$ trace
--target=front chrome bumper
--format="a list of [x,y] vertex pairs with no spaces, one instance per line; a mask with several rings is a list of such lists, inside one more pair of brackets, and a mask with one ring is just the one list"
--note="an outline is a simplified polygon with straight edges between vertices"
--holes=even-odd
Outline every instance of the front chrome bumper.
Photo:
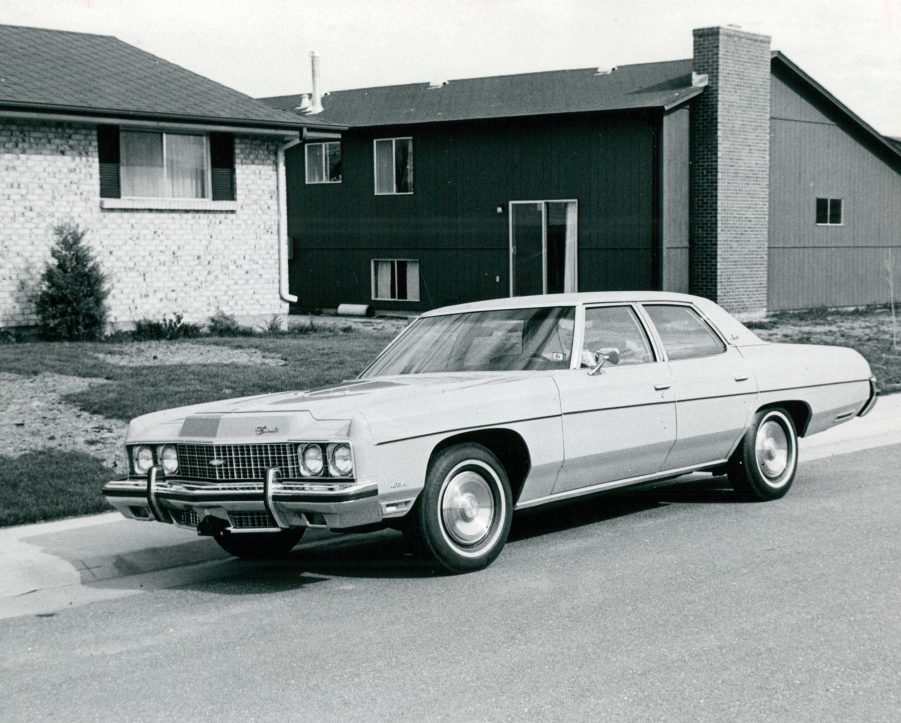
[[[153,467],[144,479],[121,479],[108,482],[102,490],[110,504],[126,517],[141,520],[152,520],[197,530],[204,535],[206,530],[227,531],[232,533],[265,532],[304,527],[325,527],[336,530],[378,523],[383,518],[376,484],[316,484],[281,479],[278,469],[269,469],[263,482],[204,483],[165,477],[160,467]],[[203,523],[208,518],[214,518],[216,525]]]

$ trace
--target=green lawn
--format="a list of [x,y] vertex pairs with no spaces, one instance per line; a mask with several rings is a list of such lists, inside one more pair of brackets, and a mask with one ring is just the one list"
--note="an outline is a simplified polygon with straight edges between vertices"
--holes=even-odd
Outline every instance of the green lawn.
[[[201,338],[190,342],[254,350],[286,360],[284,367],[256,364],[178,364],[147,366],[119,366],[97,358],[112,347],[103,343],[28,343],[0,344],[0,371],[28,375],[50,372],[64,375],[101,378],[109,381],[64,398],[81,410],[123,420],[160,409],[232,397],[313,387],[355,377],[396,333],[397,328],[369,328],[362,325],[320,325],[315,333],[227,338]],[[40,450],[41,440],[35,440],[35,449],[19,458],[0,457],[0,526],[108,510],[99,490],[112,472],[90,455],[74,451]],[[892,350],[890,316],[885,308],[845,312],[824,311],[781,314],[751,325],[762,338],[777,341],[851,346],[861,352],[870,362],[882,392],[901,391],[901,350]]]
[[209,338],[190,340],[195,343],[255,349],[286,360],[286,366],[218,364],[136,366],[120,366],[98,359],[95,354],[105,352],[104,343],[25,343],[0,345],[0,370],[29,376],[43,372],[105,379],[111,381],[65,398],[85,411],[127,421],[136,416],[161,409],[228,398],[320,386],[355,377],[393,337],[392,332],[342,331],[336,330],[311,334],[270,337]]
[[110,478],[111,472],[96,458],[84,453],[47,449],[35,451],[18,457],[0,457],[0,527],[110,510],[101,493],[102,484]]

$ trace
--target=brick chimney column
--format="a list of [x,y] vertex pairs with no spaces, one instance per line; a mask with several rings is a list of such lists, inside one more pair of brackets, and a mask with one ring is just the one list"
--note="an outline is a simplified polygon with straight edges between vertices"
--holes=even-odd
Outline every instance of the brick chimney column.
[[691,111],[691,175],[690,287],[693,293],[710,298],[734,313],[759,314],[766,312],[769,211],[770,38],[727,27],[694,29],[693,71],[708,76],[708,86],[694,102]]

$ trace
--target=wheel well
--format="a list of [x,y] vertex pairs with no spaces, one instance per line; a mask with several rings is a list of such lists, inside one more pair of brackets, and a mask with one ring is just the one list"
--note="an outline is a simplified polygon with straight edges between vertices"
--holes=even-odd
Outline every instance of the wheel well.
[[775,408],[781,408],[787,411],[791,417],[799,437],[805,436],[807,428],[812,416],[812,411],[810,407],[806,402],[795,400],[770,403],[762,407],[758,411]]
[[496,455],[506,471],[511,487],[513,502],[517,501],[531,466],[531,461],[528,447],[523,439],[518,433],[508,429],[486,429],[463,433],[449,437],[441,441],[433,450],[429,461],[429,465],[437,454],[448,447],[467,442],[473,442],[483,445]]

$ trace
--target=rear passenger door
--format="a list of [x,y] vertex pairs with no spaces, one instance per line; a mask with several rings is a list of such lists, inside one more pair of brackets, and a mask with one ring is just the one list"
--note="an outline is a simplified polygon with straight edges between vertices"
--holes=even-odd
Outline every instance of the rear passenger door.
[[676,403],[676,442],[664,463],[664,469],[677,469],[725,459],[745,429],[756,398],[757,388],[752,368],[735,347],[727,344],[723,338],[692,304],[685,303],[646,303],[641,306],[652,324],[671,370]]

